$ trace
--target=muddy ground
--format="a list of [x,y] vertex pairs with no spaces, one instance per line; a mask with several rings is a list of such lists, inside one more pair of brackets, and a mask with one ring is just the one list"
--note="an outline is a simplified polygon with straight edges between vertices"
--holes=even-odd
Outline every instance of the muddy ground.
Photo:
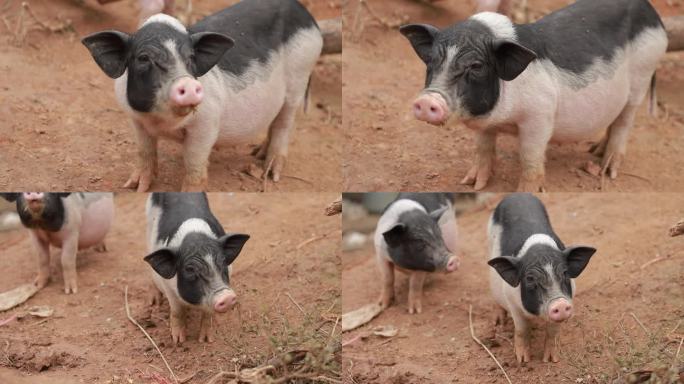
[[[683,239],[668,237],[668,228],[684,215],[684,197],[673,194],[557,194],[540,195],[546,205],[555,230],[566,244],[589,244],[599,249],[577,281],[576,315],[561,327],[561,362],[542,363],[543,329],[538,327],[533,332],[531,363],[518,369],[511,341],[513,336],[512,322],[498,331],[492,351],[504,366],[513,383],[612,383],[614,379],[636,370],[668,367],[675,362],[677,348],[684,335],[684,254]],[[461,269],[452,275],[433,275],[424,289],[423,314],[409,315],[407,311],[408,277],[397,273],[396,303],[367,325],[343,335],[343,378],[350,383],[506,383],[500,371],[486,352],[471,339],[468,316],[469,306],[473,306],[473,324],[476,335],[490,343],[494,326],[495,303],[489,292],[488,278],[486,225],[492,210],[501,197],[495,196],[491,207],[465,213],[459,217],[462,260]],[[343,313],[376,300],[381,292],[372,245],[360,250],[344,254],[342,278]],[[377,327],[389,325],[399,328],[398,335],[389,339],[373,336],[362,340],[356,337]],[[684,366],[684,353],[680,352],[678,366]]]
[[[124,113],[114,99],[113,81],[104,74],[94,62],[80,40],[83,35],[105,29],[116,29],[132,33],[136,29],[138,17],[137,0],[126,0],[100,7],[95,0],[29,0],[30,11],[48,27],[59,29],[69,20],[72,25],[64,31],[53,33],[38,29],[36,23],[26,14],[21,18],[21,0],[6,0],[0,6],[0,34],[0,186],[0,190],[95,190],[104,191],[121,190],[135,163],[135,138]],[[311,107],[306,115],[300,112],[292,139],[284,178],[279,183],[266,185],[267,191],[340,191],[341,139],[341,55],[329,55],[320,59],[313,76]],[[246,145],[214,149],[210,158],[209,177],[209,191],[258,191],[263,189],[263,183],[243,173],[252,164],[263,165],[249,154],[261,141],[261,136]],[[159,175],[152,188],[156,190],[180,190],[183,174],[182,146],[178,143],[161,141],[159,155]],[[317,19],[334,18],[340,15],[340,0],[309,0],[304,2]],[[235,0],[194,0],[192,17],[198,18],[235,2]],[[16,31],[20,18],[32,30],[25,35]],[[185,4],[186,0],[178,0],[177,5]]]
[[[414,120],[411,111],[411,102],[424,86],[425,68],[407,41],[398,31],[398,25],[413,22],[425,22],[443,27],[470,16],[475,10],[474,1],[450,0],[423,2],[412,0],[369,0],[370,11],[366,8],[357,9],[356,2],[349,2],[342,15],[346,24],[343,71],[345,153],[343,167],[344,191],[432,190],[471,191],[472,187],[458,185],[470,167],[475,154],[474,133],[460,123],[444,127],[436,127]],[[662,111],[660,120],[649,117],[645,107],[639,112],[635,128],[632,132],[622,175],[605,185],[608,191],[684,191],[684,175],[675,164],[681,161],[680,149],[684,144],[684,67],[683,55],[670,53],[662,62],[658,70],[658,93]],[[589,161],[599,162],[588,152],[589,142],[566,145],[551,145],[547,153],[547,190],[552,191],[594,191],[600,188],[600,179],[580,169]],[[491,191],[515,191],[520,171],[516,138],[503,136],[497,142],[497,167],[487,189]],[[528,0],[533,18],[572,2],[567,0]],[[684,5],[681,1],[653,0],[662,17],[684,13]]]
[[[168,303],[150,312],[146,302],[151,281],[148,268],[142,258],[146,254],[144,194],[116,195],[116,220],[107,240],[108,252],[100,253],[90,250],[79,253],[77,264],[79,291],[76,295],[64,295],[61,274],[53,271],[51,283],[27,302],[17,308],[0,314],[1,321],[37,305],[48,305],[55,310],[54,315],[45,320],[29,317],[0,326],[0,383],[130,383],[165,384],[169,376],[162,361],[142,332],[127,320],[124,308],[124,288],[128,287],[131,310],[134,318],[141,323],[156,341],[178,377],[196,376],[188,383],[205,383],[217,372],[258,366],[273,357],[295,349],[310,349],[320,356],[326,355],[317,349],[339,340],[339,327],[335,322],[340,312],[340,278],[339,217],[328,217],[322,214],[326,205],[338,197],[334,194],[268,194],[263,195],[249,194],[210,194],[210,203],[215,214],[227,230],[252,234],[251,238],[235,262],[231,281],[239,299],[239,307],[218,319],[216,341],[212,344],[198,343],[199,315],[194,313],[189,322],[187,342],[181,347],[173,348],[168,323]],[[36,272],[34,252],[24,229],[0,234],[0,268],[3,272],[0,288],[2,292],[32,280]],[[339,359],[323,366],[339,369]],[[306,221],[293,219],[302,216],[308,217]]]

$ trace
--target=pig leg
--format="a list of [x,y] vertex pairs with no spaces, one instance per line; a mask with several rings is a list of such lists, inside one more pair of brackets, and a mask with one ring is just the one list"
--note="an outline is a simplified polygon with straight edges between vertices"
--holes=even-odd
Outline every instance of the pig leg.
[[628,139],[629,134],[633,126],[638,106],[634,105],[628,104],[617,118],[611,125],[606,133],[605,142],[602,155],[602,160],[601,164],[603,172],[607,172],[611,179],[616,179],[619,168],[625,156]]
[[212,149],[217,139],[217,135],[218,131],[208,133],[201,130],[194,130],[192,133],[188,132],[184,142],[184,160],[186,173],[183,181],[182,192],[199,192],[207,189],[208,185],[208,173],[209,157]]
[[541,120],[531,122],[527,124],[521,124],[519,128],[519,148],[522,172],[518,187],[518,191],[527,192],[544,192],[545,166],[545,155],[548,144],[551,138],[553,125],[552,121],[547,121]]
[[75,231],[69,234],[67,238],[63,242],[62,247],[61,262],[66,294],[73,293],[77,293],[77,284],[76,261],[78,246],[78,240],[79,232]]
[[507,321],[507,312],[505,308],[497,304],[497,306],[495,316],[495,325],[498,325],[505,326]]
[[40,289],[46,286],[49,281],[50,275],[50,264],[49,260],[50,256],[49,246],[49,242],[41,240],[33,231],[30,231],[30,237],[33,244],[38,253],[37,257],[38,265],[38,275],[34,281],[34,285]]
[[265,160],[265,169],[270,171],[274,182],[280,181],[282,171],[285,165],[288,149],[290,132],[293,130],[295,117],[297,108],[300,106],[301,102],[297,104],[290,104],[286,101],[280,111],[270,126],[267,138],[260,147],[256,155],[257,157]]
[[201,322],[199,340],[200,342],[204,342],[213,343],[215,339],[214,329],[213,325],[214,319],[213,313],[202,312],[201,318]]
[[460,184],[465,185],[474,185],[474,190],[481,190],[487,185],[488,181],[492,174],[496,153],[495,149],[497,136],[495,132],[485,132],[476,132],[476,144],[477,148],[476,163],[469,171]]
[[133,125],[136,132],[136,136],[138,145],[138,162],[137,166],[124,186],[124,188],[137,188],[137,192],[145,192],[150,188],[151,184],[157,173],[157,138],[149,135],[141,125],[134,122]]
[[528,322],[522,314],[513,311],[511,313],[514,323],[514,348],[517,362],[520,366],[530,361],[530,330]]
[[416,271],[411,273],[409,283],[409,287],[408,302],[409,308],[408,310],[410,314],[420,314],[422,311],[422,295],[423,287],[426,275],[426,272],[420,271]]
[[550,361],[555,363],[559,362],[558,349],[559,342],[558,337],[559,332],[560,328],[560,324],[553,322],[548,322],[546,329],[546,334],[544,352],[543,361],[548,362]]
[[155,284],[151,284],[152,286],[151,288],[149,300],[150,306],[157,306],[161,305],[162,301],[162,293]]
[[172,338],[174,345],[183,344],[186,340],[186,311],[178,301],[173,299],[169,299],[170,309],[170,324],[171,328]]
[[392,263],[388,261],[383,259],[379,259],[378,265],[382,276],[383,281],[382,292],[379,301],[381,308],[385,309],[389,307],[393,301],[394,295],[394,267]]

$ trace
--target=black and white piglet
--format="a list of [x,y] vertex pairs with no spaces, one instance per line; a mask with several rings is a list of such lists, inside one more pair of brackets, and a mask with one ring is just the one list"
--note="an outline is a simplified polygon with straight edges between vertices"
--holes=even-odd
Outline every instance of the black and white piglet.
[[547,322],[543,361],[558,362],[558,335],[561,323],[568,319],[574,314],[573,299],[575,288],[575,280],[585,268],[596,249],[586,246],[565,246],[552,229],[546,209],[540,200],[531,194],[512,194],[504,198],[496,208],[491,217],[488,230],[489,236],[490,254],[488,263],[492,268],[490,272],[490,285],[492,293],[501,310],[498,316],[498,321],[503,322],[509,312],[515,325],[514,345],[517,362],[522,363],[530,361],[530,319],[538,318]]
[[226,234],[222,226],[210,210],[207,197],[204,193],[152,193],[149,198],[146,206],[148,243],[150,254],[143,259],[152,267],[155,287],[168,298],[171,310],[170,323],[173,341],[177,344],[186,341],[186,309],[196,308],[202,311],[199,340],[210,342],[214,340],[213,322],[215,313],[225,313],[237,303],[237,296],[230,286],[230,266],[240,253],[250,235],[234,233]]
[[35,280],[36,287],[42,288],[48,283],[50,276],[50,245],[61,249],[61,263],[63,275],[65,293],[77,293],[77,283],[76,258],[78,250],[94,247],[98,250],[105,251],[104,240],[110,228],[114,217],[114,208],[113,197],[112,193],[57,193],[26,192],[22,193],[2,193],[1,196],[10,201],[16,201],[17,211],[24,226],[28,228],[31,239],[37,251],[38,269],[38,274]]
[[409,40],[418,55],[427,65],[425,87],[413,105],[415,118],[436,125],[446,124],[450,119],[457,119],[476,132],[477,154],[474,163],[461,184],[473,184],[478,191],[486,186],[494,167],[496,138],[500,132],[518,135],[522,175],[517,189],[535,192],[543,188],[545,173],[545,153],[549,142],[575,142],[593,139],[604,133],[603,138],[591,151],[601,157],[603,169],[614,179],[625,155],[629,136],[639,106],[654,83],[655,70],[668,45],[666,33],[660,18],[648,0],[579,0],[573,4],[554,12],[533,23],[516,25],[506,16],[488,12],[480,13],[442,30],[427,24],[404,25],[400,30]]
[[268,131],[266,139],[256,153],[271,170],[274,181],[278,181],[286,160],[290,135],[293,131],[296,112],[304,103],[312,71],[321,52],[323,41],[320,31],[312,15],[297,0],[245,0],[203,19],[186,29],[177,19],[165,14],[158,14],[148,18],[138,31],[131,35],[113,30],[95,33],[82,40],[101,69],[114,80],[117,101],[128,114],[136,133],[138,145],[138,163],[125,186],[142,191],[149,189],[157,170],[157,142],[160,137],[180,141],[184,147],[185,176],[182,185],[184,191],[206,189],[208,180],[207,170],[210,152],[215,145],[230,145],[251,140],[260,133]]
[[377,260],[383,281],[382,291],[379,303],[384,309],[390,305],[394,297],[394,267],[410,275],[408,302],[409,313],[422,313],[422,294],[423,284],[427,274],[432,272],[443,271],[447,273],[455,271],[460,264],[456,255],[457,247],[457,224],[452,204],[454,195],[441,193],[401,193],[385,210],[378,222],[374,238]]

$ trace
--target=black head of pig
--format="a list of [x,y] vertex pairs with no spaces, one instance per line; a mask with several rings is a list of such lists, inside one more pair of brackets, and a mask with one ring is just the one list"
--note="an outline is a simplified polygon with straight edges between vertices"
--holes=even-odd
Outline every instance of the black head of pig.
[[457,259],[446,247],[439,224],[441,216],[451,214],[449,207],[444,207],[428,213],[418,209],[409,210],[400,214],[396,223],[389,229],[383,233],[390,257],[396,265],[404,269],[432,272],[439,270],[450,272],[454,271],[458,265]]
[[23,193],[1,193],[0,196],[11,202],[16,202],[17,208],[17,212],[21,220],[23,225],[29,228],[38,228],[53,232],[59,231],[62,227],[66,218],[64,205],[62,198],[69,196],[71,193],[53,193],[31,192],[25,192]]
[[148,255],[144,259],[159,275],[166,279],[177,277],[177,287],[180,298],[191,304],[213,306],[213,297],[216,293],[229,288],[229,266],[238,256],[250,236],[245,234],[228,234],[216,239],[199,232],[191,232],[184,237],[181,245],[177,251],[165,248],[160,249]]
[[[499,100],[501,80],[510,81],[519,76],[536,57],[535,53],[510,39],[497,38],[491,28],[481,21],[472,18],[441,30],[428,24],[413,24],[402,26],[399,31],[409,40],[417,54],[427,65],[425,88],[414,105],[414,112],[417,118],[437,125],[445,124],[451,116],[465,120],[489,114]],[[500,14],[495,17],[506,18]]]
[[[532,314],[550,318],[555,321],[562,321],[568,318],[572,313],[572,305],[573,289],[571,279],[577,278],[585,268],[597,249],[586,246],[573,246],[561,250],[545,244],[534,244],[519,257],[511,256],[502,256],[489,260],[488,264],[494,268],[505,282],[512,287],[520,287],[521,300],[525,310]],[[562,303],[564,308],[556,308]]]
[[133,110],[140,112],[149,112],[167,102],[172,91],[172,86],[179,79],[184,77],[199,78],[208,72],[234,44],[232,39],[219,33],[201,32],[190,34],[180,22],[171,16],[161,14],[152,17],[133,35],[113,30],[98,32],[85,37],[81,41],[89,50],[95,61],[108,76],[115,79],[121,77],[127,70],[126,95],[128,103]]

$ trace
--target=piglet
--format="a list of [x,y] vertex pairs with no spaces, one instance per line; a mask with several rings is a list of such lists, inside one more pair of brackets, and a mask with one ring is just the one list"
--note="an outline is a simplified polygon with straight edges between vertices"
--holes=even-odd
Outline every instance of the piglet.
[[384,308],[388,308],[394,297],[394,267],[410,275],[408,302],[409,313],[422,313],[422,294],[423,284],[427,274],[439,271],[447,273],[455,271],[459,266],[459,260],[455,254],[457,247],[457,231],[455,215],[452,207],[453,196],[449,194],[435,193],[401,193],[385,210],[377,225],[374,238],[377,260],[383,281],[382,293],[378,303]]
[[155,286],[169,301],[171,312],[170,324],[173,342],[177,344],[186,341],[186,311],[194,307],[202,312],[199,341],[214,342],[214,332],[213,328],[214,314],[225,313],[237,303],[237,296],[230,286],[230,266],[240,253],[250,235],[235,233],[227,234],[209,208],[207,197],[204,193],[152,193],[149,198],[146,207],[148,244],[150,253],[143,259],[150,265]]
[[0,195],[10,201],[16,201],[17,211],[24,226],[28,228],[31,240],[38,254],[38,275],[35,280],[36,287],[41,288],[48,283],[50,276],[50,245],[61,249],[61,263],[63,272],[64,286],[65,293],[77,293],[77,283],[76,260],[77,251],[95,246],[101,251],[105,251],[104,240],[110,228],[114,217],[114,208],[113,197],[112,193],[57,193],[26,192],[22,193],[4,193]]
[[573,298],[575,290],[575,280],[585,268],[596,249],[588,246],[565,246],[553,230],[546,210],[541,201],[531,194],[513,194],[504,198],[492,214],[488,227],[490,251],[490,288],[495,299],[501,309],[496,322],[504,322],[507,312],[513,319],[515,328],[514,339],[514,348],[517,361],[522,364],[530,361],[530,319],[540,319],[546,322],[546,337],[543,358],[544,362],[558,362],[558,336],[561,324],[574,315]]

